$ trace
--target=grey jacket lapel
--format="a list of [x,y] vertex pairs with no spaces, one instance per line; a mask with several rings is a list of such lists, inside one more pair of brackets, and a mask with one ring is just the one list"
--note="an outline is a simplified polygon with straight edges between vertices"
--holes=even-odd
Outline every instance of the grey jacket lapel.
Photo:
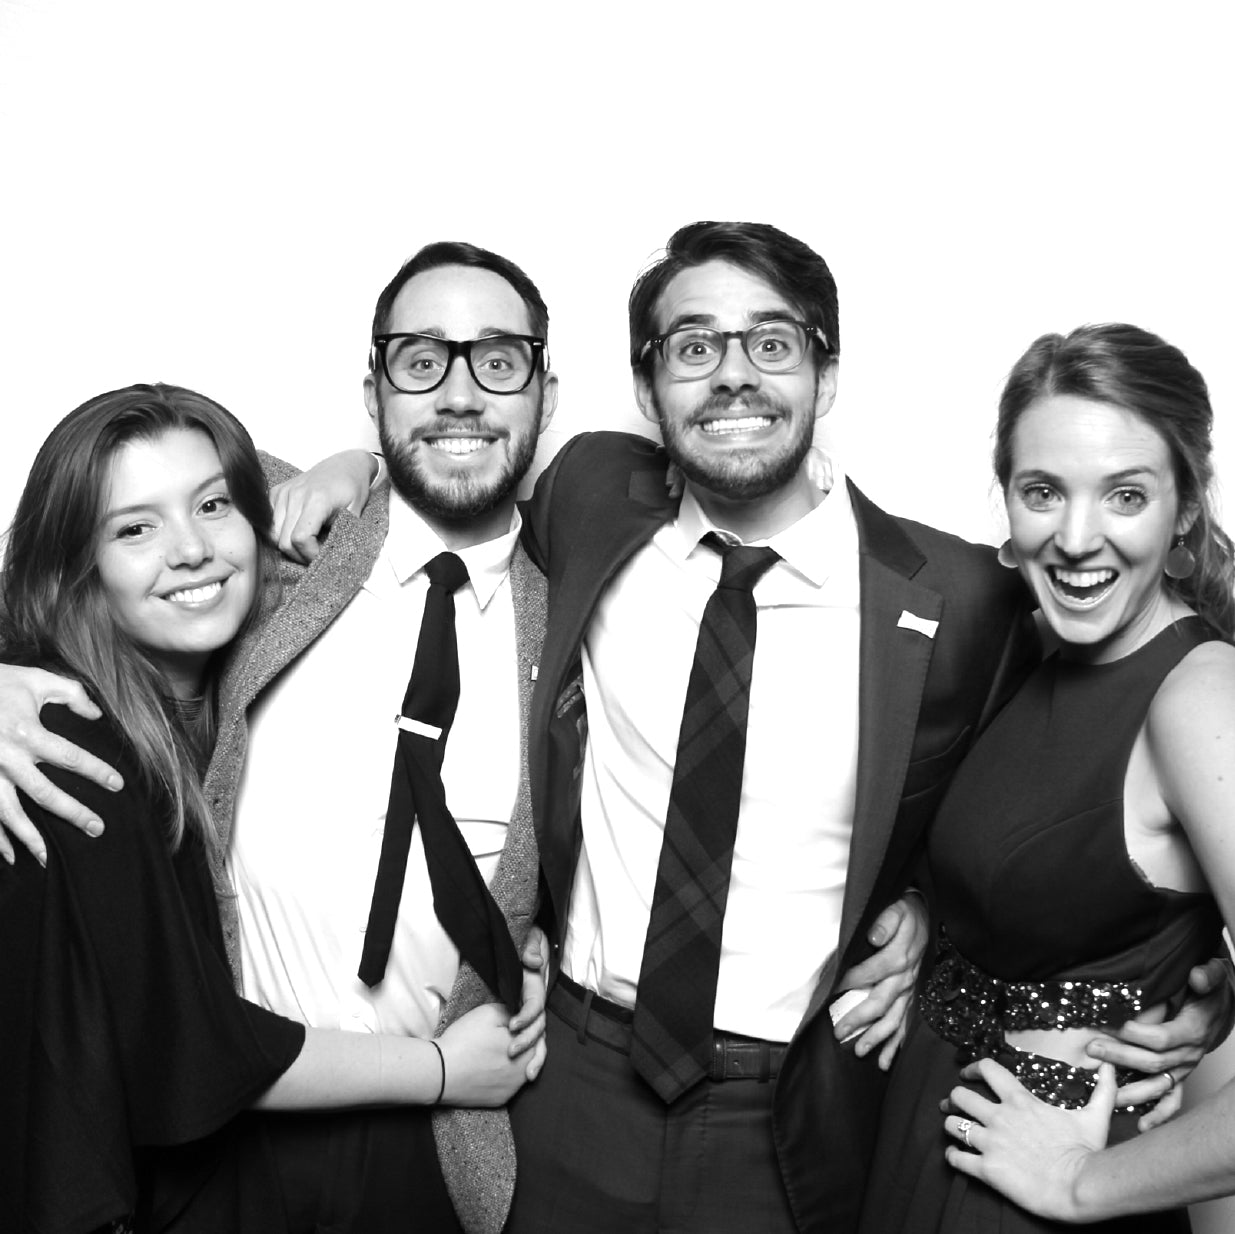
[[[248,709],[262,689],[325,630],[365,582],[384,543],[388,526],[388,487],[374,493],[361,519],[342,511],[337,517],[315,561],[306,569],[279,557],[276,576],[267,582],[266,602],[271,611],[234,644],[219,684],[217,740],[203,786],[225,851],[230,841],[237,793],[247,749]],[[240,976],[238,918],[234,894],[218,898],[227,953],[238,983]],[[215,870],[217,886],[229,887],[225,868]],[[313,773],[303,768],[288,768],[288,775]]]
[[[508,922],[515,945],[522,950],[535,911],[538,880],[537,850],[532,816],[527,757],[528,722],[534,682],[533,673],[540,660],[546,620],[546,583],[519,546],[510,564],[516,631],[521,757],[518,796],[491,889]],[[506,1110],[444,1108],[433,1111],[433,1128],[443,1175],[458,1217],[469,1234],[497,1234],[505,1223],[515,1184],[515,1151]],[[493,998],[470,965],[462,964],[438,1028],[438,1034],[462,1014]]]

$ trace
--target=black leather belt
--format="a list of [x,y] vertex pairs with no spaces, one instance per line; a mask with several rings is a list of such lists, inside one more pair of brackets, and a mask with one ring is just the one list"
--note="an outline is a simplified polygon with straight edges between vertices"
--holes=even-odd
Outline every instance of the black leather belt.
[[[585,989],[563,974],[558,974],[548,1000],[549,1009],[575,1031],[580,1041],[588,1039],[599,1042],[624,1054],[630,1054],[633,1012]],[[766,1082],[777,1077],[788,1048],[785,1043],[773,1042],[715,1030],[713,1034],[713,1050],[709,1078],[715,1081],[747,1079]]]

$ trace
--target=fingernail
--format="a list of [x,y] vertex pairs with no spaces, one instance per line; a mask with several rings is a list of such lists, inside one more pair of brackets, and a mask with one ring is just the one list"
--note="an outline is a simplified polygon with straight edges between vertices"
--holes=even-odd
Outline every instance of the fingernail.
[[93,837],[97,837],[102,834],[104,829],[100,820],[96,819],[92,819],[87,824],[85,829],[88,836]]
[[119,776],[114,774],[108,777],[106,787],[112,791],[119,791],[123,786],[123,781]]
[[886,939],[885,932],[882,927],[874,927],[869,934],[869,941],[875,946],[882,946]]
[[47,862],[47,855],[45,850],[35,854],[40,865],[44,868],[46,868]]

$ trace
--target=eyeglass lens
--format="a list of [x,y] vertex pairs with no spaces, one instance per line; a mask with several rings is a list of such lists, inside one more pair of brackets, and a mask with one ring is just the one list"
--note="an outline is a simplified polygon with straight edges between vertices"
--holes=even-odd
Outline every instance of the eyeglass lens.
[[[797,323],[785,320],[762,322],[740,335],[744,352],[759,370],[771,373],[794,370],[805,357],[808,336]],[[720,331],[699,327],[686,327],[670,333],[664,340],[662,353],[669,371],[675,375],[692,378],[706,376],[720,366],[727,343],[726,335]]]
[[[508,336],[492,336],[471,340],[460,345],[474,379],[485,390],[498,393],[518,390],[528,383],[535,361],[535,350],[526,341]],[[428,336],[392,338],[386,346],[385,361],[387,373],[392,385],[403,392],[423,392],[440,385],[444,379],[451,359],[451,348],[446,341]]]

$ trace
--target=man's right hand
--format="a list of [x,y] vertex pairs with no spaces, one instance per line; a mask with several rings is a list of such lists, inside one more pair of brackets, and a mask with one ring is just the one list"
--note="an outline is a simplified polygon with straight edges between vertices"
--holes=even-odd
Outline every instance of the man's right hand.
[[40,711],[46,703],[61,703],[83,718],[98,719],[102,713],[79,683],[39,669],[0,665],[0,855],[11,865],[15,858],[8,832],[45,866],[47,845],[19,804],[17,793],[19,789],[47,811],[62,818],[93,837],[103,833],[102,820],[49,781],[36,765],[42,763],[67,769],[114,791],[123,788],[123,780],[114,768],[66,740],[47,731],[40,721]]

